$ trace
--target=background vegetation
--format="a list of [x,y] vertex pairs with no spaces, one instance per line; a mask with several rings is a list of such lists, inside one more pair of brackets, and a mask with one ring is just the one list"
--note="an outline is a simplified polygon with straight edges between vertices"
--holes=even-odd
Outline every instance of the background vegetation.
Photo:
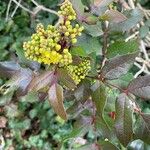
[[[81,113],[88,115],[88,111],[86,110],[82,112],[81,108],[76,108],[74,102],[70,100],[70,97],[66,98],[65,107],[69,115],[69,120],[66,122],[56,115],[50,106],[48,100],[39,100],[37,93],[30,93],[27,95],[18,99],[14,95],[15,87],[12,87],[6,96],[0,95],[0,148],[5,145],[5,147],[1,149],[12,150],[19,150],[30,149],[34,150],[73,149],[83,150],[94,149],[98,147],[92,144],[95,139],[95,134],[91,128],[82,128],[76,120],[76,117]],[[17,70],[20,66],[13,61],[18,62],[22,67],[26,68],[28,67],[35,71],[40,69],[40,65],[34,62],[29,61],[24,57],[22,45],[31,35],[35,30],[37,23],[41,22],[45,25],[56,23],[58,18],[54,14],[44,11],[39,11],[38,13],[32,14],[19,7],[13,2],[0,0],[0,71],[2,75],[6,68],[8,71],[12,69]],[[77,44],[86,50],[87,54],[95,55],[102,48],[103,44],[97,37],[102,35],[102,29],[88,30],[88,25],[85,25],[85,29],[87,29],[86,34],[89,33],[88,37],[85,36],[85,32]],[[143,53],[142,51],[133,68],[132,68],[127,76],[123,76],[120,81],[113,81],[116,83],[124,82],[125,84],[132,79],[134,75],[138,76],[140,74],[144,75],[149,73],[149,66],[145,66],[146,70],[139,67],[143,65]],[[143,25],[138,28],[132,30],[133,36],[137,31],[141,33],[138,38],[143,41],[148,43],[147,38],[149,35],[150,20],[146,18]],[[127,149],[138,150],[149,150],[150,148],[149,142],[147,143],[141,140],[136,140],[129,144]],[[62,1],[58,0],[38,0],[37,2],[48,8],[55,10],[59,10],[58,4]],[[143,113],[150,113],[150,105],[149,101],[138,101]],[[81,84],[75,95],[76,99],[82,98],[85,99],[82,95],[87,95],[87,89],[83,89],[84,84]],[[129,47],[120,43],[115,42],[115,50],[117,46],[124,52],[125,46],[132,50],[136,49],[137,45],[132,41]],[[29,0],[25,1],[22,1],[21,4],[30,10],[36,11],[32,9],[35,8],[35,4]],[[148,0],[137,0],[134,4],[140,3],[143,9],[150,9],[150,4]],[[117,38],[121,40],[129,37],[129,34],[116,33],[112,35],[112,40]],[[107,150],[112,149],[110,142],[110,148],[106,138],[106,141],[101,142],[102,147]],[[0,86],[6,83],[8,79],[7,75],[0,78]],[[117,91],[113,92],[111,94],[108,106],[110,103],[114,103],[114,99]],[[113,112],[114,108],[108,107],[108,116],[113,117]],[[122,7],[116,1],[109,7],[118,7],[121,11]],[[144,43],[144,47],[148,56],[149,54],[150,45]],[[119,48],[118,51],[113,51],[113,53],[108,54],[110,58],[118,54]],[[88,8],[88,0],[81,0]],[[90,143],[87,147],[79,147],[86,143]],[[108,48],[112,51],[114,48],[113,44]],[[96,53],[92,53],[93,46]],[[82,51],[80,55],[84,55]],[[21,85],[25,85],[23,81]],[[142,49],[141,44],[139,49]],[[30,74],[30,72],[25,75],[25,76]],[[88,108],[91,106],[85,105]],[[24,72],[20,75],[23,76]],[[129,6],[132,6],[129,2]],[[8,9],[9,5],[11,9]],[[97,30],[101,30],[98,33]]]

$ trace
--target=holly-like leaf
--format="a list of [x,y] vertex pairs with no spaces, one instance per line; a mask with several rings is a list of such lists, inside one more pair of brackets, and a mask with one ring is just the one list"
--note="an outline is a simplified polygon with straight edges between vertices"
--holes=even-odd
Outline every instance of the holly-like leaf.
[[53,81],[55,77],[53,72],[51,71],[47,71],[43,73],[33,78],[33,79],[30,84],[28,88],[28,91],[38,91],[43,88],[44,88],[49,85],[50,86],[52,81]]
[[116,57],[108,60],[105,65],[102,69],[101,73],[102,77],[104,77],[106,79],[111,80],[116,79],[125,74],[126,74],[133,64],[134,61],[136,56],[137,56],[137,53],[132,53],[134,54],[130,54],[119,56]]
[[102,47],[99,41],[99,38],[95,37],[92,37],[85,34],[82,34],[78,39],[78,41],[76,45],[76,46],[80,46],[87,54],[89,54],[93,52],[101,53],[100,52]]
[[150,75],[145,75],[147,76],[142,76],[138,77],[132,81],[131,82],[128,87],[128,91],[133,94],[143,99],[150,99]]
[[142,140],[148,144],[150,144],[150,114],[141,114],[138,118],[135,124],[135,138],[137,138]]
[[127,146],[127,144],[131,141],[133,136],[132,125],[132,113],[133,115],[132,107],[130,101],[130,99],[126,96],[127,95],[123,93],[122,95],[121,93],[117,99],[116,104],[116,115],[115,128],[116,134],[120,142],[125,146]]
[[87,33],[92,36],[95,37],[101,36],[103,33],[101,23],[102,22],[98,22],[94,25],[89,25],[85,23],[82,24],[84,27]]
[[102,149],[103,150],[119,150],[118,147],[109,141],[100,141],[97,143],[99,143]]
[[67,88],[71,89],[71,90],[76,88],[76,85],[74,81],[70,75],[68,74],[67,70],[60,68],[57,70],[58,78],[62,84],[66,86]]
[[131,53],[135,52],[139,50],[138,46],[139,48],[139,46],[138,42],[135,40],[131,40],[133,41],[124,42],[126,41],[117,41],[112,44],[110,44],[107,50],[107,57],[110,58],[114,57],[118,55],[130,54]]
[[127,20],[127,17],[120,12],[116,10],[109,10],[107,11],[106,11],[105,15],[109,16],[108,17],[108,21],[116,23],[119,23],[124,21]]
[[75,46],[77,47],[72,47],[71,50],[71,54],[74,55],[78,56],[87,57],[86,51],[82,48],[79,46]]
[[96,83],[96,85],[93,85],[92,90],[93,88],[92,99],[94,101],[96,108],[96,109],[98,116],[99,116],[103,117],[104,109],[107,102],[106,89],[104,88],[106,88],[104,84],[101,82],[100,83]]
[[48,98],[50,103],[57,115],[59,115],[62,119],[67,120],[67,116],[63,103],[63,88],[58,84],[54,83],[49,89],[48,94]]
[[31,81],[33,76],[33,72],[29,69],[22,69],[24,68],[20,69],[20,71],[15,74],[10,81],[10,83],[8,83],[12,86],[13,85],[18,87],[17,91],[17,95],[20,96],[25,95],[27,92],[27,88],[29,85]]
[[123,32],[128,31],[132,28],[138,24],[136,23],[138,23],[142,20],[143,16],[143,14],[141,10],[137,8],[132,10],[131,10],[127,16],[128,20],[127,18],[125,21],[118,23],[111,23],[110,25],[110,29],[113,31],[119,31]]
[[149,32],[149,27],[145,25],[146,26],[142,26],[140,29],[140,37],[143,38],[147,36]]
[[105,119],[104,112],[104,111],[107,101],[106,89],[105,85],[101,82],[96,82],[92,87],[93,92],[92,95],[92,99],[96,107],[96,111],[97,115],[96,120],[96,127],[98,134],[104,137],[105,138],[111,139],[113,137],[113,133],[111,131],[110,127],[106,121]]
[[82,103],[86,101],[87,101],[87,99],[91,96],[90,83],[86,80],[85,80],[81,83],[83,84],[80,84],[76,90],[75,89],[74,95],[77,101],[82,101]]
[[93,3],[93,5],[91,7],[92,13],[93,13],[99,16],[103,14],[107,9],[107,6],[114,0],[94,0]]
[[73,6],[73,7],[75,10],[77,14],[78,19],[80,20],[84,19],[82,18],[84,15],[84,10],[85,6],[83,4],[81,0],[71,0],[71,2]]
[[0,62],[0,76],[3,77],[10,77],[15,74],[15,73],[21,69],[20,65],[18,63],[11,61],[6,61],[4,62]]

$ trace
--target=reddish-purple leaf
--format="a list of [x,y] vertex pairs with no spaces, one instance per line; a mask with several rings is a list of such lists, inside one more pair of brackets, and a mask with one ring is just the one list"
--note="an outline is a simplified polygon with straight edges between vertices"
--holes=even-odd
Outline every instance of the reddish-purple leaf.
[[120,12],[115,10],[108,10],[108,12],[107,10],[105,14],[108,16],[110,22],[119,23],[124,21],[127,20],[127,17]]
[[136,139],[140,139],[148,144],[150,144],[150,114],[141,114],[137,120],[135,124],[135,137]]
[[150,99],[150,75],[145,75],[147,76],[141,76],[137,78],[132,81],[131,82],[128,87],[128,91],[133,94],[141,98],[146,99]]
[[115,130],[116,134],[120,142],[125,146],[132,140],[133,133],[132,126],[132,117],[133,111],[132,106],[130,102],[130,99],[126,96],[127,95],[123,93],[121,94],[120,94],[116,102],[116,113]]
[[10,77],[22,68],[20,66],[18,63],[11,61],[6,61],[4,62],[0,62],[0,76],[3,77]]
[[31,90],[38,91],[43,88],[44,88],[49,85],[49,87],[54,79],[55,81],[55,77],[53,72],[51,71],[47,71],[43,73],[33,78],[33,79],[30,84],[28,88],[28,91],[33,91]]
[[60,68],[57,72],[58,76],[58,80],[59,79],[62,84],[63,82],[63,86],[64,85],[68,88],[72,90],[72,89],[76,88],[76,85],[74,81],[70,75],[68,74],[67,70],[61,68],[61,70]]
[[67,120],[67,116],[63,103],[63,88],[58,84],[54,83],[50,88],[48,92],[49,101],[50,103],[57,115],[59,115],[62,119]]
[[119,56],[118,56],[107,61],[105,65],[102,69],[101,73],[102,77],[104,77],[106,79],[111,80],[116,79],[125,74],[126,74],[133,64],[134,61],[136,56],[137,56],[138,53],[132,53],[134,54],[130,54]]

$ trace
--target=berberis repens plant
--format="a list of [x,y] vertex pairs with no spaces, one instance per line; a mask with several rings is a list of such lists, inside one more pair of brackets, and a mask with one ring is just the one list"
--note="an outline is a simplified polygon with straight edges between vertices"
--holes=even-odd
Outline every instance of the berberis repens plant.
[[[59,17],[55,20],[51,24],[38,23],[35,32],[26,39],[22,45],[22,55],[17,53],[19,57],[19,63],[14,61],[4,62],[0,62],[0,76],[6,79],[11,78],[7,82],[0,87],[0,106],[5,109],[3,112],[7,117],[12,119],[8,124],[8,128],[16,138],[11,144],[17,149],[33,149],[46,150],[46,141],[50,146],[49,138],[53,136],[52,127],[49,127],[48,117],[51,113],[49,111],[52,106],[58,122],[65,124],[64,121],[68,123],[72,123],[73,129],[62,137],[56,145],[61,149],[72,149],[89,150],[98,150],[102,149],[107,150],[113,150],[136,149],[136,144],[143,144],[146,150],[150,141],[150,111],[146,112],[142,107],[143,103],[147,103],[150,99],[150,75],[134,78],[135,69],[133,66],[135,59],[139,54],[139,36],[131,40],[127,37],[135,30],[137,25],[143,19],[143,15],[140,9],[127,10],[121,9],[121,4],[110,0],[90,0],[86,1],[76,0],[66,0],[58,4],[59,8],[58,12],[50,11]],[[81,137],[87,141],[82,145],[74,145],[68,141],[76,137]],[[16,141],[22,146],[14,146]],[[23,125],[19,121],[24,117]],[[20,103],[16,106],[11,102]],[[45,7],[37,7],[44,10]],[[33,133],[30,137],[30,132]]]

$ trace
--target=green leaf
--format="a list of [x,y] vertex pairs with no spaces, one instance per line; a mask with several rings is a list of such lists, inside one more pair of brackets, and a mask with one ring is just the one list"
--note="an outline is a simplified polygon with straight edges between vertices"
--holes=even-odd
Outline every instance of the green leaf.
[[54,83],[49,89],[48,93],[48,97],[49,101],[52,106],[54,110],[57,114],[58,115],[62,118],[62,119],[67,120],[67,116],[63,103],[63,88],[58,84]]
[[137,55],[137,53],[131,53],[133,54],[129,54],[120,56],[118,56],[108,60],[105,64],[106,65],[102,68],[101,72],[101,76],[105,78],[106,79],[111,80],[116,79],[123,75],[127,73],[133,64],[135,60],[135,58]]
[[88,34],[94,37],[97,37],[103,35],[102,26],[101,27],[101,22],[98,22],[94,25],[89,25],[85,23],[81,24],[83,25],[85,29]]
[[71,50],[71,54],[74,55],[78,56],[87,57],[86,51],[82,48],[79,46],[75,46],[77,47],[72,47]]
[[30,84],[28,88],[28,91],[39,91],[39,90],[44,88],[49,85],[50,86],[55,77],[53,72],[51,71],[45,71],[45,72],[39,75],[34,77]]
[[18,110],[18,106],[12,103],[5,106],[6,115],[8,118],[12,118],[17,117],[20,115],[20,111]]
[[73,138],[78,137],[83,135],[87,132],[89,131],[89,126],[85,125],[86,126],[82,126],[77,128],[74,127],[73,131],[68,135],[63,138],[63,141],[65,141],[71,138]]
[[2,49],[6,48],[9,43],[13,41],[12,40],[11,37],[7,36],[2,36],[4,37],[0,37],[0,49]]
[[150,27],[150,19],[148,19],[145,23],[146,26]]
[[111,23],[110,25],[110,29],[113,31],[118,31],[123,32],[128,31],[138,24],[142,19],[143,18],[143,14],[141,10],[137,8],[132,10],[131,10],[128,16],[127,17],[128,19],[122,22],[118,23]]
[[101,148],[103,149],[101,150],[119,150],[118,147],[109,141],[98,141],[98,143],[99,143]]
[[96,82],[92,87],[91,89],[93,90],[92,97],[93,102],[95,103],[97,116],[96,119],[96,124],[97,132],[102,136],[109,139],[113,137],[110,127],[106,121],[105,118],[104,114],[104,110],[106,106],[107,102],[107,98],[106,89],[105,85],[101,82]]
[[144,113],[140,115],[137,120],[135,124],[135,130],[134,128],[135,132],[135,137],[136,139],[140,139],[147,143],[148,144],[150,144],[150,114],[146,114]]
[[89,82],[86,80],[85,80],[82,82],[83,83],[78,86],[78,88],[74,91],[74,95],[77,101],[81,101],[82,103],[86,101],[91,95],[91,91],[90,86],[91,86]]
[[73,150],[98,150],[98,148],[96,144],[94,143],[92,144],[87,144]]
[[146,26],[143,26],[141,27],[139,33],[140,31],[140,37],[143,38],[147,36],[149,32],[149,27],[145,25]]
[[39,100],[38,95],[36,92],[28,92],[30,93],[26,93],[28,94],[26,95],[21,98],[21,102],[26,102],[33,103],[38,101]]
[[[93,88],[92,99],[94,103],[95,103],[97,115],[102,117],[103,118],[104,109],[106,105],[107,101],[106,89],[105,85],[101,82],[100,83],[96,83],[96,85],[93,85],[92,90]],[[98,85],[98,89],[97,87]]]
[[71,0],[71,2],[73,6],[73,7],[75,10],[77,14],[78,19],[81,20],[82,20],[82,16],[84,16],[84,10],[85,6],[83,5],[81,0]]
[[118,79],[116,80],[112,80],[111,83],[118,86],[119,87],[123,88],[121,89],[126,89],[130,82],[134,79],[134,75],[131,73],[126,73],[128,74],[124,75]]
[[70,75],[69,76],[68,71],[62,68],[59,68],[57,71],[59,81],[68,88],[71,89],[71,90],[76,88],[76,85],[74,81]]
[[[4,106],[10,103],[10,101],[11,101],[15,91],[16,91],[17,87],[15,86],[11,86],[13,87],[9,87],[6,92],[5,92],[2,96],[0,92],[0,106]],[[1,90],[1,89],[0,88],[0,90]]]
[[148,100],[146,99],[150,100],[150,75],[145,75],[147,76],[142,76],[138,77],[130,82],[130,83],[128,87],[128,91],[133,94],[143,99],[144,101],[145,99]]
[[130,101],[131,101],[127,96],[126,94],[122,93],[122,95],[121,93],[117,99],[116,104],[116,114],[115,127],[115,131],[117,136],[119,140],[122,144],[123,146],[127,146],[130,141],[131,141],[133,137],[132,122],[132,117],[133,113],[132,106]]
[[85,34],[81,34],[83,35],[78,38],[78,42],[77,42],[76,46],[80,46],[87,54],[89,54],[93,52],[97,52],[99,55],[101,52],[101,50],[102,46],[101,46],[99,38],[95,37],[92,37]]
[[137,41],[135,40],[131,40],[133,41],[124,42],[126,41],[117,41],[112,44],[110,44],[107,50],[107,57],[110,58],[114,57],[118,55],[130,54],[131,53],[135,52],[139,50],[139,46],[138,48],[139,45]]

